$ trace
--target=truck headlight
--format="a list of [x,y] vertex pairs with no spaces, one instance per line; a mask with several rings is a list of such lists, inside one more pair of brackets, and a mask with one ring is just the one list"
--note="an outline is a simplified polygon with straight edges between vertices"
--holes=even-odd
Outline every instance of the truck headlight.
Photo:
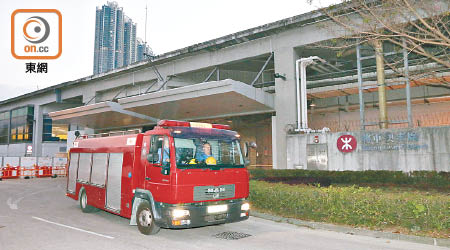
[[241,205],[241,210],[246,211],[247,211],[251,208],[250,207],[249,203],[245,203]]
[[189,216],[190,215],[189,210],[181,209],[176,209],[172,210],[172,217],[173,219],[182,218],[186,216]]

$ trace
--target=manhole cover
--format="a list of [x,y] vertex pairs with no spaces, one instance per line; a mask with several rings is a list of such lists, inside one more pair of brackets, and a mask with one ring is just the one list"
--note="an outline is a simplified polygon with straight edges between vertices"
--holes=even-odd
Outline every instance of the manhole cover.
[[229,231],[227,232],[222,232],[212,236],[218,238],[222,239],[231,240],[236,240],[251,236],[252,235],[238,232],[233,232]]

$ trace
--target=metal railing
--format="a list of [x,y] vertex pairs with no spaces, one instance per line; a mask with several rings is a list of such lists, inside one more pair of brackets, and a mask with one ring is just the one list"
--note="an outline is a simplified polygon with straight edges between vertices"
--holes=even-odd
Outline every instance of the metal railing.
[[84,139],[95,138],[99,138],[113,136],[126,135],[133,134],[137,134],[142,132],[142,129],[133,129],[131,130],[117,131],[113,131],[102,133],[93,134],[83,135],[79,136],[78,139]]

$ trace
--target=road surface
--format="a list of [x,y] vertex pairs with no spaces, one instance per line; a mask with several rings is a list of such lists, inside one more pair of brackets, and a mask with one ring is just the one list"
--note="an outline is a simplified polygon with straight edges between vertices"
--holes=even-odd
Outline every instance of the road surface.
[[[252,217],[244,222],[190,229],[178,230],[163,229],[156,235],[148,236],[140,234],[136,226],[129,226],[127,219],[102,211],[89,214],[82,213],[77,202],[65,196],[65,178],[53,179],[44,179],[16,180],[3,180],[0,184],[0,249],[5,250],[43,249],[48,250],[77,249],[83,250],[104,249],[112,250],[119,249],[129,250],[146,249],[234,249],[272,249],[276,250],[293,249],[393,249],[423,250],[428,249],[447,249],[445,248],[402,241],[390,240],[306,228]],[[240,239],[223,239],[215,236],[226,232],[234,232],[230,235],[248,236]]]

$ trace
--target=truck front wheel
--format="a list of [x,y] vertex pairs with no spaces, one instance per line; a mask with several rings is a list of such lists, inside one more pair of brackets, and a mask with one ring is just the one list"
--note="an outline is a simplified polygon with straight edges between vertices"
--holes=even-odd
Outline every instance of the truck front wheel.
[[137,224],[139,231],[143,234],[148,235],[152,235],[158,233],[160,229],[155,223],[155,222],[152,210],[149,202],[148,201],[144,201],[139,204],[137,211]]
[[96,211],[96,208],[91,206],[87,204],[87,197],[86,192],[83,188],[80,192],[79,199],[80,205],[80,209],[81,207],[82,212],[86,213],[90,213]]

